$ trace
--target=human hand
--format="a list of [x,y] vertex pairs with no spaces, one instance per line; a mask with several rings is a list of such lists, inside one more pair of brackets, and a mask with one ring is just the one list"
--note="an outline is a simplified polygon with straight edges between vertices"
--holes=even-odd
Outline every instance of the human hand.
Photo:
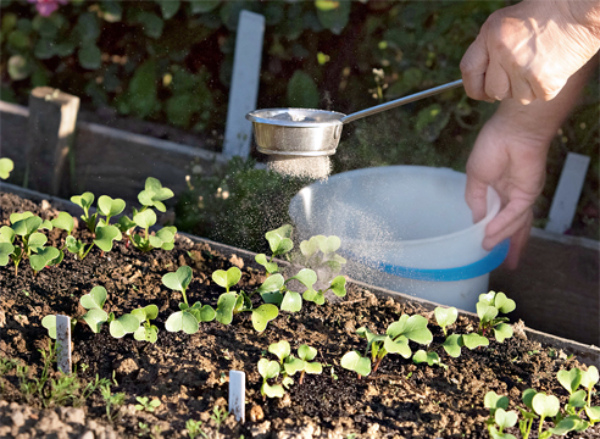
[[516,268],[521,253],[527,241],[533,218],[532,206],[544,187],[547,150],[550,142],[547,136],[538,136],[530,131],[524,126],[518,123],[519,117],[514,108],[502,111],[502,107],[486,124],[480,132],[467,162],[467,181],[465,198],[472,211],[473,221],[477,222],[484,218],[487,213],[487,187],[492,186],[501,197],[501,209],[497,216],[487,225],[482,246],[488,251],[505,239],[511,237],[511,243],[506,263],[509,268]]
[[590,60],[600,48],[600,6],[592,0],[524,0],[518,4],[495,11],[483,25],[477,38],[464,55],[460,66],[467,95],[473,99],[491,101],[512,98],[523,104],[528,104],[537,99],[547,101],[556,97],[571,76]]

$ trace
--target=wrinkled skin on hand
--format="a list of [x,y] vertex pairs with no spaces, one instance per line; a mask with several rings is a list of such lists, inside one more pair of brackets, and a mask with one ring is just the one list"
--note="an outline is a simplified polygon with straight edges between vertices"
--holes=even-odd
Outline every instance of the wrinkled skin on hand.
[[600,5],[586,0],[525,0],[520,3],[494,12],[483,25],[477,38],[464,55],[460,65],[467,95],[473,99],[492,101],[512,98],[523,104],[528,104],[537,99],[547,101],[556,97],[571,76],[587,63],[600,48]]
[[526,244],[533,218],[532,206],[543,189],[546,169],[547,139],[527,132],[523,132],[523,127],[515,126],[511,123],[511,119],[498,111],[480,131],[467,164],[467,177],[466,200],[472,211],[474,223],[485,217],[487,210],[486,193],[489,184],[499,193],[503,207],[499,213],[487,226],[483,246],[487,251],[505,239],[511,237],[511,244],[506,263],[509,268],[515,268],[522,250]]

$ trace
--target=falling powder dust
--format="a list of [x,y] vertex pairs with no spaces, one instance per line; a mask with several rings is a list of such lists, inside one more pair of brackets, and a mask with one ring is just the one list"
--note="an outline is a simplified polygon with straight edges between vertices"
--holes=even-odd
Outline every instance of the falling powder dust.
[[288,176],[302,178],[309,178],[315,180],[320,180],[325,179],[331,174],[331,162],[329,156],[318,156],[312,157],[288,155],[284,156],[278,155],[268,155],[267,169]]

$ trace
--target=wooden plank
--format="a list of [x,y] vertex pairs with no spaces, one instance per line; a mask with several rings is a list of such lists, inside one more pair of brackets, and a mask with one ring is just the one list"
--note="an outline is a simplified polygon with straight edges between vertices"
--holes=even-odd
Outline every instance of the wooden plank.
[[574,153],[568,153],[551,206],[549,214],[549,220],[545,228],[546,231],[562,234],[570,228],[572,223],[583,186],[588,166],[591,157]]
[[563,337],[589,344],[600,346],[600,253],[598,245],[594,248],[588,248],[572,243],[559,242],[532,236],[529,241],[516,270],[510,270],[501,266],[490,274],[489,289],[504,292],[517,302],[517,309],[510,315],[511,319],[523,319],[527,326]]
[[240,14],[234,57],[234,64],[229,98],[227,120],[224,141],[223,154],[227,157],[240,156],[245,158],[249,156],[252,131],[252,124],[245,119],[245,115],[256,108],[258,91],[265,20],[262,15],[243,10]]
[[26,151],[23,146],[26,138],[29,111],[27,107],[0,101],[0,157],[7,157],[13,160],[15,168],[11,174],[9,181],[22,183],[25,175]]
[[80,101],[78,97],[50,87],[38,87],[32,90],[29,99],[29,116],[28,121],[26,150],[29,186],[56,196],[59,192],[63,182],[68,175],[67,157],[74,138],[75,128]]
[[129,200],[137,200],[137,194],[143,189],[146,178],[151,176],[159,179],[163,185],[173,190],[178,195],[187,189],[186,176],[194,165],[203,173],[210,175],[214,166],[225,163],[226,159],[221,154],[154,138],[135,134],[90,123],[79,123],[75,148],[77,192],[90,191],[98,195],[102,194]]

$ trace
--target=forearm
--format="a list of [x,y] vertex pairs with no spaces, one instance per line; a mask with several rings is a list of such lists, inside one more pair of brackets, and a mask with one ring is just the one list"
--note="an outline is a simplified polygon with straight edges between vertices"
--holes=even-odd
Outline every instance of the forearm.
[[548,145],[577,102],[583,88],[591,76],[597,71],[598,59],[598,54],[576,73],[572,75],[556,98],[548,101],[537,100],[528,105],[524,105],[513,99],[503,100],[494,116],[504,120],[508,129],[516,129],[531,136],[535,139]]

